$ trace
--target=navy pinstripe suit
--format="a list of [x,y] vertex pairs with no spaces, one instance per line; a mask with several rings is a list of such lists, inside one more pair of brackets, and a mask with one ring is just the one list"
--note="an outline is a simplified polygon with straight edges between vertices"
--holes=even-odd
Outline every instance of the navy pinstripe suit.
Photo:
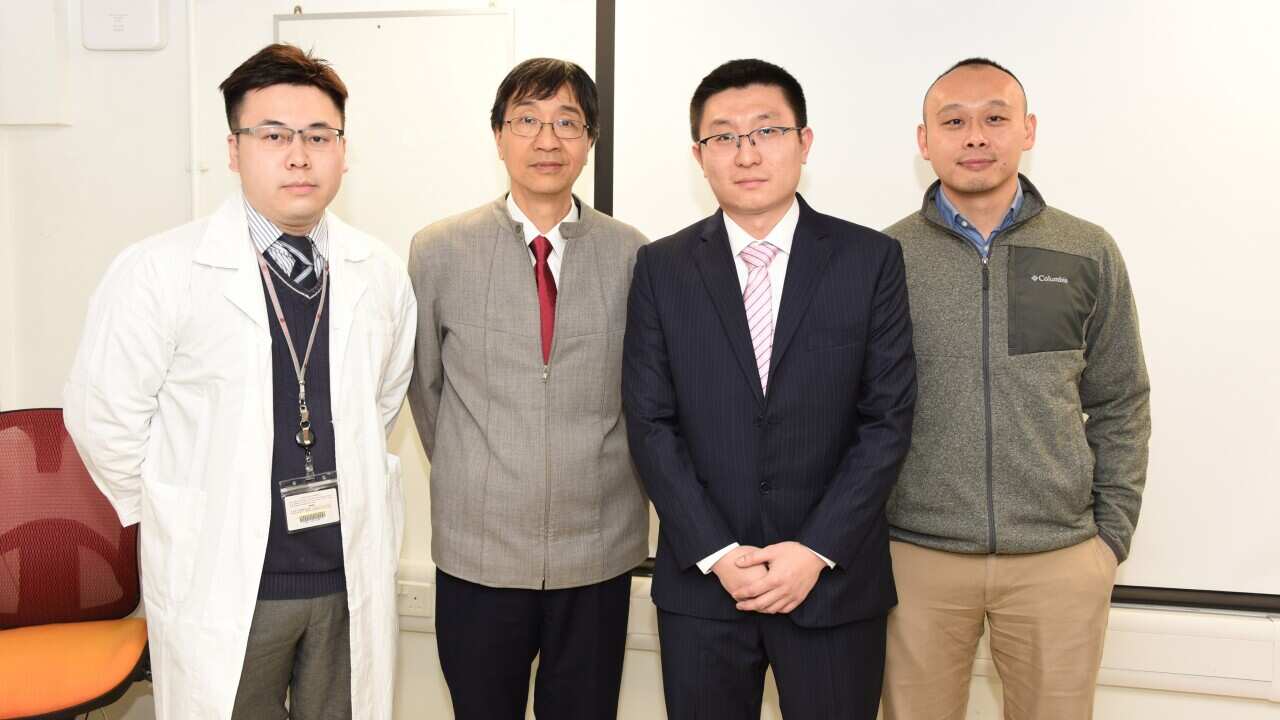
[[[896,602],[889,555],[885,505],[909,444],[915,395],[915,367],[902,253],[897,242],[873,230],[815,212],[802,199],[775,330],[767,397],[761,392],[742,296],[721,212],[639,250],[630,294],[624,352],[623,395],[631,452],[661,521],[652,600],[665,613],[716,621],[761,620],[764,616],[740,612],[714,574],[700,574],[695,563],[732,542],[762,546],[793,539],[837,563],[835,569],[823,571],[807,599],[782,622],[808,631],[872,619],[879,621],[879,654],[883,663],[883,618]],[[783,667],[836,662],[829,653],[807,659],[802,649],[796,658],[771,657],[783,696]],[[663,652],[697,648],[662,637]],[[875,668],[875,695],[879,692],[879,668]],[[843,669],[852,680],[860,668]]]

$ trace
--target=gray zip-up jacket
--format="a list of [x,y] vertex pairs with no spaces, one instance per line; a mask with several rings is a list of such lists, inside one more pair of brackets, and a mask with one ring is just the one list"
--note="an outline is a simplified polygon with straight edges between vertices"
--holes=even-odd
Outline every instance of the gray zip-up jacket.
[[986,262],[969,242],[951,231],[935,206],[936,182],[926,193],[922,209],[885,230],[903,246],[913,320],[918,389],[912,444],[888,507],[892,538],[935,549],[963,553],[1032,553],[1068,547],[1099,534],[1121,561],[1126,558],[1138,516],[1145,479],[1150,430],[1149,387],[1130,284],[1117,244],[1102,228],[1047,206],[1031,182],[1020,175],[1025,200],[1013,223],[996,237]]
[[649,503],[631,462],[621,404],[621,370],[627,299],[637,250],[646,242],[638,231],[579,202],[580,220],[559,225],[566,245],[560,269],[553,339],[548,365],[542,359],[538,300],[533,265],[523,232],[501,197],[494,202],[422,229],[413,240],[408,268],[418,301],[418,338],[408,400],[431,466],[432,557],[439,569],[470,582],[496,587],[538,589],[575,587],[604,581],[633,569],[647,557]]

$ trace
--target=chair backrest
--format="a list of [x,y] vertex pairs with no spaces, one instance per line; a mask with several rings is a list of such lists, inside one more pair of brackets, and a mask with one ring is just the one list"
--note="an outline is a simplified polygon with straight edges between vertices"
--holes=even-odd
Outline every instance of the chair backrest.
[[123,529],[113,508],[93,483],[64,426],[61,409],[36,409],[0,412],[0,629],[54,623],[109,619],[128,616],[140,602],[137,550],[137,524]]

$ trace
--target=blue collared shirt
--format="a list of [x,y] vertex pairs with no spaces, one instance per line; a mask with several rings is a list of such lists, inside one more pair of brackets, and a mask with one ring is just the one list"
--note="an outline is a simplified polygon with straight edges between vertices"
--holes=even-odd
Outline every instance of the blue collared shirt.
[[950,228],[970,242],[977,250],[983,258],[988,257],[993,239],[1001,232],[1010,226],[1016,217],[1023,201],[1024,196],[1020,181],[1015,196],[1011,206],[1000,225],[986,238],[951,204],[940,186],[936,194],[935,203],[939,212]]

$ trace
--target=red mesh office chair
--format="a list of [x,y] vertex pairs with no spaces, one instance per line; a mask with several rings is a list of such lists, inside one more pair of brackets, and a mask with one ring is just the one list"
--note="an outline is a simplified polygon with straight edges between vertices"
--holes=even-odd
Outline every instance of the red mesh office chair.
[[138,605],[137,525],[122,529],[113,508],[96,488],[65,429],[60,408],[0,412],[0,720],[68,718],[114,702],[147,673],[145,620],[127,617]]

